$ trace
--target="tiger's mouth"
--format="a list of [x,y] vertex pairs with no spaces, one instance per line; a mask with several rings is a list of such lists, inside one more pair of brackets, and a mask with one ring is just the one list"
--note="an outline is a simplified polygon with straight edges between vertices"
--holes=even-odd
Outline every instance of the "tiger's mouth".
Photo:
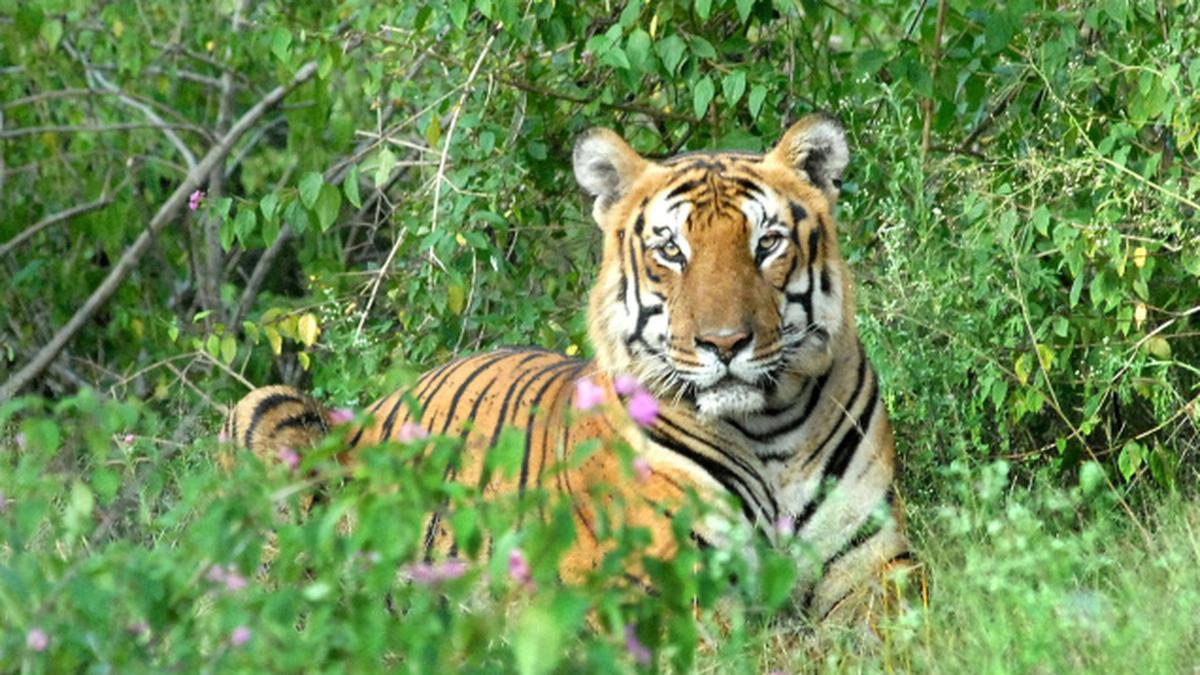
[[740,417],[761,411],[766,405],[767,397],[762,387],[745,381],[728,373],[727,375],[714,384],[703,388],[698,388],[695,393],[695,402],[700,415],[707,418],[717,418]]

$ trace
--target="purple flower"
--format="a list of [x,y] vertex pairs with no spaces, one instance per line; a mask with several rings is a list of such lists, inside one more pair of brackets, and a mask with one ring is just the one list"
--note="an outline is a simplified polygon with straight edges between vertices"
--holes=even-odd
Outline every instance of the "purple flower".
[[640,665],[647,665],[651,663],[652,659],[652,652],[637,638],[636,631],[636,627],[631,624],[627,624],[624,631],[625,635],[625,645],[628,652],[636,663]]
[[396,434],[396,439],[401,443],[410,443],[415,441],[427,439],[429,435],[428,431],[415,422],[406,422],[400,426]]
[[584,377],[576,381],[576,386],[574,398],[574,405],[577,410],[584,411],[590,410],[604,403],[604,390],[599,386],[590,378]]
[[205,197],[205,193],[202,189],[197,189],[189,196],[188,206],[190,210],[195,211],[198,209],[202,201]]
[[354,411],[347,408],[338,408],[330,411],[329,416],[330,423],[334,425],[339,425],[351,422],[354,418]]
[[300,463],[300,457],[296,451],[289,447],[284,447],[279,450],[277,454],[278,459],[289,468],[289,470],[294,471],[297,469]]
[[226,577],[226,571],[219,565],[214,565],[210,567],[205,576],[207,581],[217,584],[223,584]]
[[643,389],[637,378],[629,374],[619,374],[614,380],[614,388],[617,393],[622,396],[629,396]]
[[407,570],[409,578],[415,583],[426,586],[435,585],[444,581],[457,579],[465,573],[467,567],[465,562],[457,559],[449,559],[438,563],[413,563]]
[[509,552],[508,565],[508,571],[510,578],[523,585],[530,585],[532,578],[532,572],[529,564],[522,551],[518,548],[514,548]]
[[637,482],[643,483],[647,482],[652,476],[653,470],[648,461],[643,456],[635,456],[632,461],[632,465]]
[[630,399],[628,403],[628,412],[631,418],[640,426],[649,426],[653,424],[657,418],[658,414],[658,403],[653,396],[644,390],[638,390]]
[[251,631],[246,625],[240,625],[234,629],[230,637],[231,643],[234,647],[239,647],[245,645],[251,638]]
[[147,622],[141,620],[132,624],[128,627],[128,631],[135,637],[141,637],[149,633],[150,628]]
[[48,647],[49,641],[49,637],[45,631],[39,627],[35,627],[27,633],[26,643],[28,648],[36,652],[43,652]]

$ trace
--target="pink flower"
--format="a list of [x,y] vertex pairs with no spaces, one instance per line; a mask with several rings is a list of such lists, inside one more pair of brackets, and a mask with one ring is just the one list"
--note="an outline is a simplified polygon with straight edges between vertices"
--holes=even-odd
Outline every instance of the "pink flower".
[[189,196],[188,206],[190,210],[195,211],[198,209],[202,201],[205,197],[205,193],[202,189],[197,189]]
[[625,645],[628,652],[636,663],[643,665],[647,665],[651,663],[652,659],[652,654],[648,648],[637,638],[635,625],[630,624],[625,625]]
[[239,647],[245,645],[251,638],[251,632],[249,628],[244,625],[240,625],[234,629],[231,635],[231,644],[235,647]]
[[218,434],[217,439],[219,443],[226,443],[229,439],[224,428],[222,428]]
[[334,425],[339,425],[351,422],[354,418],[354,411],[347,408],[339,408],[329,411],[329,422]]
[[19,450],[24,450],[26,446],[26,435],[22,432],[18,432],[14,438],[16,445]]
[[508,565],[508,571],[510,578],[523,585],[530,585],[532,572],[529,564],[522,551],[518,548],[514,548],[509,552]]
[[590,410],[604,403],[604,391],[590,378],[584,377],[576,381],[576,386],[574,398],[574,405],[577,410],[584,411]]
[[224,581],[227,592],[236,592],[244,589],[248,584],[247,580],[230,567],[227,571]]
[[632,375],[626,374],[619,374],[614,380],[614,388],[617,393],[622,396],[629,396],[642,389],[641,385],[637,378]]
[[147,634],[150,629],[148,624],[144,621],[138,621],[128,627],[128,631],[135,637],[141,637]]
[[295,471],[298,467],[300,463],[300,457],[296,451],[288,447],[284,447],[279,450],[276,457],[292,471]]
[[7,509],[9,502],[3,491],[0,491],[0,513],[4,513]]
[[126,445],[132,445],[136,439],[135,435],[131,433],[127,433],[123,438],[123,443]]
[[213,565],[206,573],[205,578],[210,582],[218,584],[224,583],[226,575],[225,570],[219,565]]
[[649,426],[653,424],[657,418],[658,414],[658,403],[653,396],[644,390],[638,390],[630,399],[628,403],[628,412],[631,418],[640,426]]
[[785,538],[789,538],[795,535],[795,521],[793,516],[785,514],[785,515],[780,516],[775,526],[778,534]]
[[637,482],[643,483],[647,482],[652,476],[653,470],[648,461],[643,456],[635,456],[632,461],[632,465]]
[[48,647],[49,641],[49,637],[45,631],[39,627],[35,627],[28,632],[26,642],[28,648],[36,652],[43,652]]
[[459,578],[466,572],[467,566],[464,561],[456,559],[450,559],[437,563],[414,563],[408,567],[408,576],[413,582],[418,584],[428,586]]
[[425,429],[415,422],[405,422],[400,427],[396,434],[396,439],[402,443],[410,443],[415,441],[427,439],[430,435]]

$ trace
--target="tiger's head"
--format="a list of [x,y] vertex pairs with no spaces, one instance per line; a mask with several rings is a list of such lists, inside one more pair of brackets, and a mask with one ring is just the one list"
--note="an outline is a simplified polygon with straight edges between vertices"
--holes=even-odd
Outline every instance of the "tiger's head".
[[659,398],[688,400],[705,417],[736,417],[760,411],[775,401],[791,399],[807,378],[827,371],[841,337],[854,334],[850,279],[838,249],[833,213],[848,155],[845,133],[836,119],[812,114],[793,125],[772,150],[762,155],[742,152],[686,153],[658,163],[641,157],[610,129],[592,129],[577,142],[572,160],[578,183],[594,197],[593,215],[605,234],[603,262],[589,301],[589,331],[600,366],[610,372],[630,372],[640,377]]

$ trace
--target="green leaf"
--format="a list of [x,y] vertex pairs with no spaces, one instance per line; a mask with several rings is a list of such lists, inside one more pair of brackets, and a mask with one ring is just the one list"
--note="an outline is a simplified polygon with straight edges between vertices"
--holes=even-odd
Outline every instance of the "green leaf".
[[646,72],[651,54],[651,38],[645,30],[637,27],[629,36],[626,41],[625,52],[632,67],[639,72]]
[[298,186],[299,194],[302,203],[306,208],[310,209],[314,208],[324,183],[322,175],[318,172],[307,172],[301,179]]
[[236,357],[237,353],[237,343],[232,334],[227,334],[222,337],[220,347],[220,358],[226,365],[231,364]]
[[272,220],[279,206],[279,198],[277,194],[273,192],[263,197],[260,201],[259,207],[265,221]]
[[750,17],[755,0],[736,0],[736,6],[740,22],[744,24]]
[[704,117],[715,94],[715,87],[711,79],[706,76],[697,82],[693,90],[693,109],[694,115],[698,118]]
[[385,147],[379,153],[377,157],[377,164],[374,176],[374,184],[377,189],[382,188],[390,178],[391,174],[397,163],[397,159],[395,155],[389,148]]
[[712,0],[695,0],[694,6],[697,16],[702,20],[707,20],[711,14],[712,4]]
[[271,42],[271,50],[275,57],[281,62],[285,64],[289,62],[290,52],[290,47],[293,39],[291,34],[286,28],[280,27],[276,27],[272,33]]
[[325,232],[334,224],[340,210],[342,197],[340,191],[332,185],[326,184],[321,186],[314,209],[321,231]]
[[746,75],[744,71],[740,70],[735,70],[724,77],[722,81],[722,90],[726,103],[729,108],[733,108],[741,98],[746,89]]
[[349,203],[357,209],[362,209],[362,204],[359,192],[359,169],[357,164],[353,164],[345,176],[342,184],[344,193]]
[[748,100],[749,111],[752,119],[757,119],[767,95],[767,90],[765,86],[760,84],[755,84],[751,88]]
[[251,208],[243,207],[240,206],[234,223],[234,229],[237,239],[244,244],[248,242],[255,229],[257,222],[255,211]]
[[41,24],[39,34],[46,43],[50,51],[55,50],[63,34],[63,25],[61,21],[54,19]]
[[659,41],[655,44],[655,50],[659,57],[667,74],[674,75],[677,71],[682,61],[687,49],[687,45],[682,38],[677,35],[671,35]]
[[468,4],[463,0],[453,0],[449,5],[449,14],[452,22],[457,28],[462,29],[468,14]]

